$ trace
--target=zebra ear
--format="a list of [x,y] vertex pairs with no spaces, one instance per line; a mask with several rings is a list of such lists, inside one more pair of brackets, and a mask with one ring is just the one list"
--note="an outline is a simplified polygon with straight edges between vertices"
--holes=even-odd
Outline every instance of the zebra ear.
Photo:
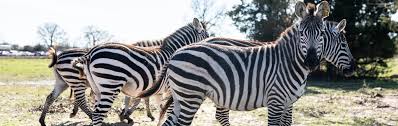
[[314,12],[314,16],[319,16],[317,17],[325,18],[329,16],[330,9],[329,4],[328,2],[324,1],[321,2],[321,3],[317,5],[317,9],[315,13]]
[[201,22],[196,18],[194,18],[193,21],[193,25],[198,32],[200,32],[204,29]]
[[307,15],[306,6],[305,8],[305,3],[301,1],[298,1],[295,6],[295,15],[300,18],[305,18],[303,17]]
[[346,26],[346,19],[344,19],[340,21],[337,25],[336,27],[335,25],[335,29],[339,32],[345,31],[344,30],[344,29]]

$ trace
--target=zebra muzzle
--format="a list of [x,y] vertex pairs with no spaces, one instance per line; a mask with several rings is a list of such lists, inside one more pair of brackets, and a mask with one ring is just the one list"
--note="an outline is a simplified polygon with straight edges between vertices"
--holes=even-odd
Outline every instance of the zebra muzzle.
[[304,60],[304,63],[307,68],[312,71],[317,69],[320,64],[320,61],[318,57],[315,49],[311,48],[308,51],[307,55]]
[[351,61],[350,63],[350,67],[349,67],[345,69],[343,69],[343,74],[345,77],[349,77],[353,75],[357,66],[356,65],[354,61]]

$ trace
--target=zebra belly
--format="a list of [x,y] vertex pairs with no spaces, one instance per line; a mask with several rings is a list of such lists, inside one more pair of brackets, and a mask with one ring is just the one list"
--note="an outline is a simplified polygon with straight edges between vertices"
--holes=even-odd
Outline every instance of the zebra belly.
[[214,90],[212,90],[207,93],[207,97],[214,102],[216,106],[229,109],[229,110],[242,111],[248,111],[263,107],[265,107],[263,103],[266,103],[263,98],[265,96],[261,96],[260,95],[261,99],[256,99],[260,101],[254,102],[252,101],[254,100],[245,99],[247,100],[240,99],[242,100],[238,100],[238,97],[228,96],[225,98],[223,99],[232,99],[228,101],[233,102],[231,103],[222,103],[222,99],[221,101],[216,94],[215,96]]

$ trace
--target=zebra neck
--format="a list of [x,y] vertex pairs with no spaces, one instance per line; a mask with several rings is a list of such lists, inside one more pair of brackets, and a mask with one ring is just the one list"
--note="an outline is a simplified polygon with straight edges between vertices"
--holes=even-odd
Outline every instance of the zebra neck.
[[182,47],[198,41],[200,40],[196,40],[195,35],[197,34],[192,24],[188,24],[188,25],[179,29],[178,30],[162,40],[163,43],[162,44],[159,49],[160,50],[151,54],[155,57],[155,58],[158,64],[158,65],[162,66],[171,56],[176,50]]
[[282,35],[280,39],[276,40],[278,41],[276,47],[279,52],[280,56],[279,56],[281,63],[281,64],[285,66],[284,68],[289,68],[289,73],[293,76],[297,77],[295,81],[298,81],[296,82],[302,84],[305,82],[310,71],[309,70],[304,64],[305,55],[300,49],[300,40],[299,33],[297,29],[297,27],[293,26]]
[[172,54],[173,53],[178,49],[184,46],[188,45],[192,43],[198,42],[200,40],[196,40],[196,36],[195,35],[197,34],[194,27],[190,24],[182,28],[181,28],[169,36],[165,38],[161,47],[160,46],[161,51],[163,51],[168,54]]

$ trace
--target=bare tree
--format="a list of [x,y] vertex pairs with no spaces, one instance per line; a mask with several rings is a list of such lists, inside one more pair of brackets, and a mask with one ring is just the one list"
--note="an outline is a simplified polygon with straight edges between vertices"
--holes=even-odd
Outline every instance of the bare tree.
[[209,30],[213,27],[217,25],[224,20],[226,14],[226,10],[225,7],[221,7],[216,5],[214,0],[192,0],[191,5],[195,17],[196,17],[205,23],[207,29]]
[[38,27],[38,31],[37,32],[43,43],[47,45],[45,46],[52,47],[57,43],[61,43],[66,42],[66,34],[63,29],[60,28],[60,26],[54,23],[44,23],[44,24]]
[[96,44],[104,42],[109,41],[114,37],[106,31],[92,25],[89,26],[87,26],[84,30],[84,37],[89,44],[92,44],[92,46],[95,46]]

